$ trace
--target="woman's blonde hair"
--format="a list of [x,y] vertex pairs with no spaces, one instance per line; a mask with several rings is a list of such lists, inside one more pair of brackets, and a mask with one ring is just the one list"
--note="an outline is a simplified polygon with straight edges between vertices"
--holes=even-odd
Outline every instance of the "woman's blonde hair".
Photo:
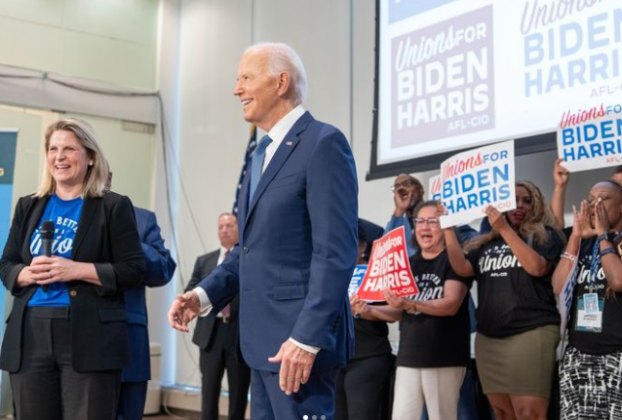
[[[48,151],[52,134],[56,131],[62,130],[72,132],[78,141],[86,150],[88,156],[92,163],[87,169],[83,184],[82,197],[99,197],[103,195],[109,171],[109,166],[97,139],[96,135],[91,125],[84,121],[79,119],[64,119],[51,124],[47,129],[45,135],[44,151],[46,155]],[[46,166],[42,176],[41,182],[35,196],[41,197],[55,193],[56,189],[56,183]]]
[[[531,182],[522,180],[515,183],[516,187],[522,187],[526,189],[531,197],[533,206],[531,211],[527,215],[520,227],[518,233],[522,239],[533,238],[533,243],[540,245],[548,243],[551,239],[546,229],[547,226],[558,231],[561,238],[565,237],[555,226],[555,220],[552,212],[539,188]],[[464,248],[466,252],[480,247],[495,239],[500,238],[500,234],[492,228],[490,232],[476,237],[467,243]],[[503,217],[508,217],[506,213]]]

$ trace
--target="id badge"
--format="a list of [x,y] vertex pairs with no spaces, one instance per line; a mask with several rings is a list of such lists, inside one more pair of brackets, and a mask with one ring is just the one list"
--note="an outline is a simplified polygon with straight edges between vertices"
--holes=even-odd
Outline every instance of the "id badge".
[[579,297],[577,304],[577,319],[576,330],[584,332],[593,332],[598,333],[602,332],[602,318],[604,303],[604,299],[599,299],[597,293],[588,293]]

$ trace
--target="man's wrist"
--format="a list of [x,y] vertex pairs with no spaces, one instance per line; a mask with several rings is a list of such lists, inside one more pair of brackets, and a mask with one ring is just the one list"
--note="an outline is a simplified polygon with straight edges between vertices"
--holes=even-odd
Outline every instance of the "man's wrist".
[[199,317],[205,317],[210,313],[212,309],[212,305],[207,294],[205,290],[200,287],[195,287],[191,292],[197,297],[200,307]]
[[298,341],[290,337],[289,340],[291,342],[300,348],[308,352],[313,354],[317,354],[320,350],[320,348],[318,347],[308,345],[301,343]]

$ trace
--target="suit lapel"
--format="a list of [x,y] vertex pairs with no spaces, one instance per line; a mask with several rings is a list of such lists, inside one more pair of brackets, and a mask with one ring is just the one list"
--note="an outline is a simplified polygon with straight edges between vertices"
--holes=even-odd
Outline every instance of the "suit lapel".
[[100,198],[89,198],[87,197],[84,202],[80,217],[72,251],[72,259],[75,260],[80,246],[84,240],[95,216],[97,207],[104,201]]
[[[273,157],[262,175],[252,200],[249,204],[248,210],[245,219],[245,226],[248,221],[258,201],[267,187],[282,167],[298,144],[300,140],[299,134],[304,131],[313,118],[308,111],[299,118],[282,141]],[[248,192],[246,192],[246,199],[248,202]]]
[[244,228],[249,206],[249,192],[250,168],[248,168],[244,177],[241,188],[240,193],[238,211],[238,217],[239,237],[242,241],[244,237]]

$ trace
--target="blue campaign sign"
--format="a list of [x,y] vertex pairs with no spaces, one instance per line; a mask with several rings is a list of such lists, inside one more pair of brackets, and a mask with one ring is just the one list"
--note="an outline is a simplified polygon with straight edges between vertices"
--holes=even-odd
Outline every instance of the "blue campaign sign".
[[[17,131],[4,131],[0,130],[0,255],[2,252],[7,239],[11,221],[12,199],[17,139]],[[4,314],[4,289],[0,287],[0,314]],[[0,325],[0,334],[2,331],[1,329],[4,324]]]
[[358,290],[364,277],[367,270],[367,265],[356,265],[354,270],[348,290],[348,295],[353,296]]

